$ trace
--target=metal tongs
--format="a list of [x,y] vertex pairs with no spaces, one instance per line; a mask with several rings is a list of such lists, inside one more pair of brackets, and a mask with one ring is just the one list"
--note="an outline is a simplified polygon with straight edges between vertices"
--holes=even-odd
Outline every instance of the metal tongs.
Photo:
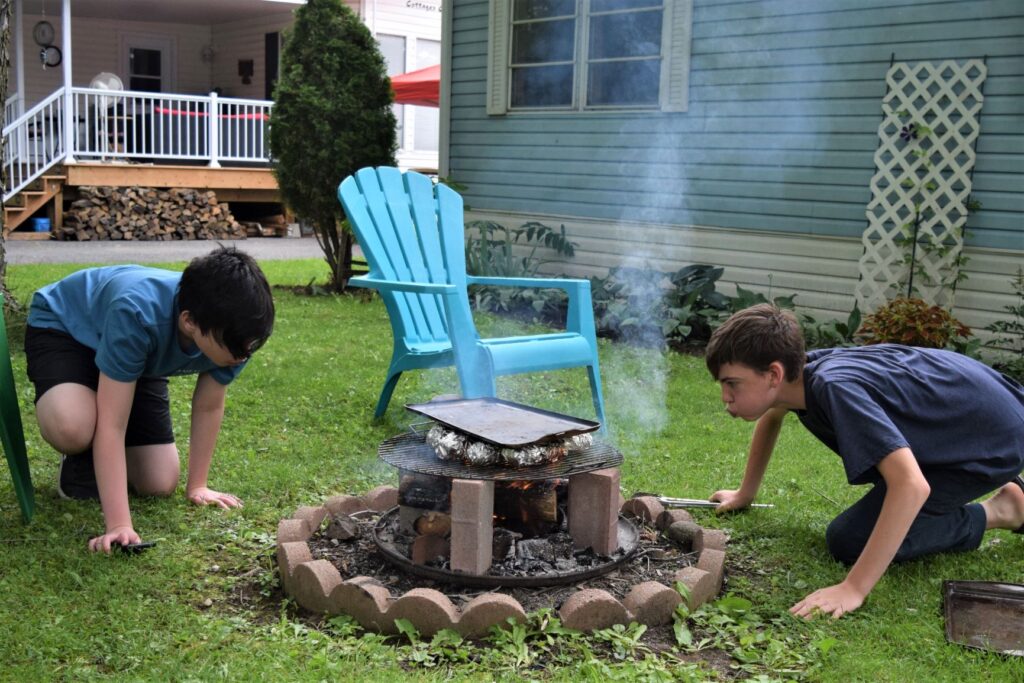
[[[667,507],[674,508],[717,508],[721,503],[701,499],[680,498],[657,496],[658,501]],[[755,503],[748,506],[754,508],[773,508],[774,504],[757,504]]]

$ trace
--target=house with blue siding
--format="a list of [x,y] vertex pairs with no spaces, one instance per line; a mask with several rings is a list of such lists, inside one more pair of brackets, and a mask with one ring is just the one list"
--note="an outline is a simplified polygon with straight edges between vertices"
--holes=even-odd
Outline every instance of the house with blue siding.
[[796,293],[799,308],[822,318],[845,317],[854,305],[882,118],[891,64],[980,60],[986,70],[974,165],[968,174],[971,198],[982,205],[966,217],[966,280],[958,285],[953,313],[976,329],[1007,315],[1003,307],[1014,302],[1009,280],[1024,261],[1024,2],[1008,0],[447,0],[443,27],[445,48],[442,87],[441,173],[464,184],[470,219],[489,219],[514,227],[529,219],[565,228],[579,246],[573,259],[548,265],[549,272],[603,276],[611,266],[630,265],[672,270],[694,262],[724,266],[723,291],[738,285],[774,296]]

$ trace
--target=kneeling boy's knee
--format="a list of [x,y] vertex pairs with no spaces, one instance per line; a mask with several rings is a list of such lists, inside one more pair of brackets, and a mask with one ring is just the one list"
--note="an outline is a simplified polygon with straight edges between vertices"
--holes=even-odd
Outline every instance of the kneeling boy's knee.
[[859,535],[852,533],[850,529],[837,518],[828,526],[825,536],[828,551],[835,560],[848,565],[855,562],[863,550],[864,542]]
[[178,485],[178,478],[167,476],[165,477],[152,477],[142,482],[137,482],[134,487],[138,495],[150,497],[169,497],[173,495]]

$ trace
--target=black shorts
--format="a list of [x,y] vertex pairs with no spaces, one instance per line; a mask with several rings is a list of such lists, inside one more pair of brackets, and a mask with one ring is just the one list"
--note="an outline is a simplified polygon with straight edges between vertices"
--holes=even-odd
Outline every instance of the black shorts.
[[[95,362],[95,351],[77,341],[66,333],[58,330],[28,326],[25,335],[25,349],[27,360],[27,373],[35,388],[35,402],[50,388],[63,383],[73,383],[83,385],[95,391],[98,387],[99,370]],[[125,446],[138,446],[175,443],[170,412],[167,378],[140,377],[137,381],[125,439]]]

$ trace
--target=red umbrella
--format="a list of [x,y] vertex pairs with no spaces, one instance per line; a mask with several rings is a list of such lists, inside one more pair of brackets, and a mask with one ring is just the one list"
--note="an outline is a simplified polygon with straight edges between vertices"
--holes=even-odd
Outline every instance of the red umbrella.
[[395,93],[395,103],[424,106],[439,107],[439,95],[440,65],[435,65],[396,76],[391,78],[392,87]]

